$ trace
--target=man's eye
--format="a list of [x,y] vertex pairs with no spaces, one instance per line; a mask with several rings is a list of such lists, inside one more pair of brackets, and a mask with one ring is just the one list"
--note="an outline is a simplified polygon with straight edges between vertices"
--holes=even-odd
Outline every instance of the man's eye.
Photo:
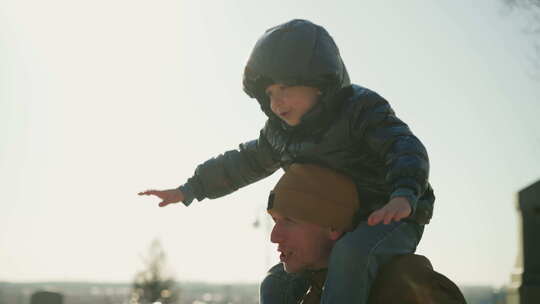
[[291,223],[292,224],[296,223],[296,221],[290,218],[286,218],[285,220],[287,223]]
[[280,91],[283,92],[287,91],[290,87],[291,86],[285,85],[281,85],[279,88]]

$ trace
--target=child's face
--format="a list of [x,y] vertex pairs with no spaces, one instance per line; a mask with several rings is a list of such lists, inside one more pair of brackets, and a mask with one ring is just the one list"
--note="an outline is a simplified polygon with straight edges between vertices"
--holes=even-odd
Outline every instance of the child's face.
[[303,115],[306,113],[316,104],[318,97],[321,93],[319,89],[305,86],[289,86],[282,84],[272,84],[265,89],[266,93],[270,101],[270,108],[274,114],[291,126],[295,126],[299,124]]

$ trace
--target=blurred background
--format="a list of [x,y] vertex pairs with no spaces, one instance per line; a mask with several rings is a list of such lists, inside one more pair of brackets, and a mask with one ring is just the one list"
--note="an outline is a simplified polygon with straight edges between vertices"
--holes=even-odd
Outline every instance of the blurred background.
[[[184,183],[198,164],[257,136],[266,119],[255,100],[242,93],[242,71],[255,42],[266,29],[294,18],[308,19],[325,27],[336,40],[353,82],[372,89],[390,101],[397,114],[427,146],[431,163],[431,181],[437,197],[434,217],[426,230],[418,252],[429,257],[435,268],[462,286],[478,286],[495,293],[509,283],[518,252],[518,214],[516,210],[516,193],[540,178],[540,84],[540,1],[515,0],[441,1],[418,0],[403,2],[386,0],[340,1],[284,1],[262,2],[242,0],[221,1],[65,0],[0,0],[0,282],[0,295],[25,290],[18,300],[25,301],[36,282],[88,282],[120,284],[125,292],[145,264],[143,257],[156,239],[166,254],[171,277],[180,282],[200,282],[217,286],[250,286],[252,292],[269,267],[279,260],[269,239],[270,224],[265,213],[266,196],[280,173],[220,199],[159,208],[155,199],[135,195],[149,188],[167,189]],[[193,301],[213,303],[208,296]]]

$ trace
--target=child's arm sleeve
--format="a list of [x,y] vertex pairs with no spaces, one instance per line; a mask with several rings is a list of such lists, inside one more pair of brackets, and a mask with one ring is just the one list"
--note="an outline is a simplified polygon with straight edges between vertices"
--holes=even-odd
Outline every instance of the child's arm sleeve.
[[272,174],[279,168],[279,160],[276,156],[266,138],[266,126],[260,133],[259,138],[239,145],[238,149],[228,151],[216,157],[212,158],[197,166],[193,176],[183,185],[178,188],[184,193],[185,198],[183,202],[187,207],[196,198],[199,202],[205,198],[217,198],[233,192],[242,187],[257,181]]
[[385,181],[391,188],[391,197],[406,197],[411,205],[412,212],[415,212],[418,199],[426,190],[428,186],[429,166],[428,154],[424,146],[403,121],[396,117],[394,112],[386,100],[374,92],[368,92],[363,102],[359,103],[355,109],[351,127],[354,138],[363,142],[383,162],[386,169]]

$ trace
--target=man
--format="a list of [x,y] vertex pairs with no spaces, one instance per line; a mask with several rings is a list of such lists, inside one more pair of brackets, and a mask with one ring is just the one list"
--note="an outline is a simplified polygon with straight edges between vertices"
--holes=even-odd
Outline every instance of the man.
[[[308,304],[320,302],[332,250],[338,240],[348,231],[355,229],[354,216],[360,205],[355,185],[348,177],[329,169],[307,164],[292,164],[278,182],[270,195],[267,208],[275,223],[271,236],[271,241],[277,244],[281,263],[273,267],[261,285],[261,304],[280,303],[299,303]],[[434,271],[428,260],[421,256],[409,254],[388,260],[377,274],[365,274],[377,276],[371,289],[369,303],[391,304],[396,303],[406,304],[411,303],[466,303],[456,285],[442,275]],[[358,261],[343,261],[345,267]]]

